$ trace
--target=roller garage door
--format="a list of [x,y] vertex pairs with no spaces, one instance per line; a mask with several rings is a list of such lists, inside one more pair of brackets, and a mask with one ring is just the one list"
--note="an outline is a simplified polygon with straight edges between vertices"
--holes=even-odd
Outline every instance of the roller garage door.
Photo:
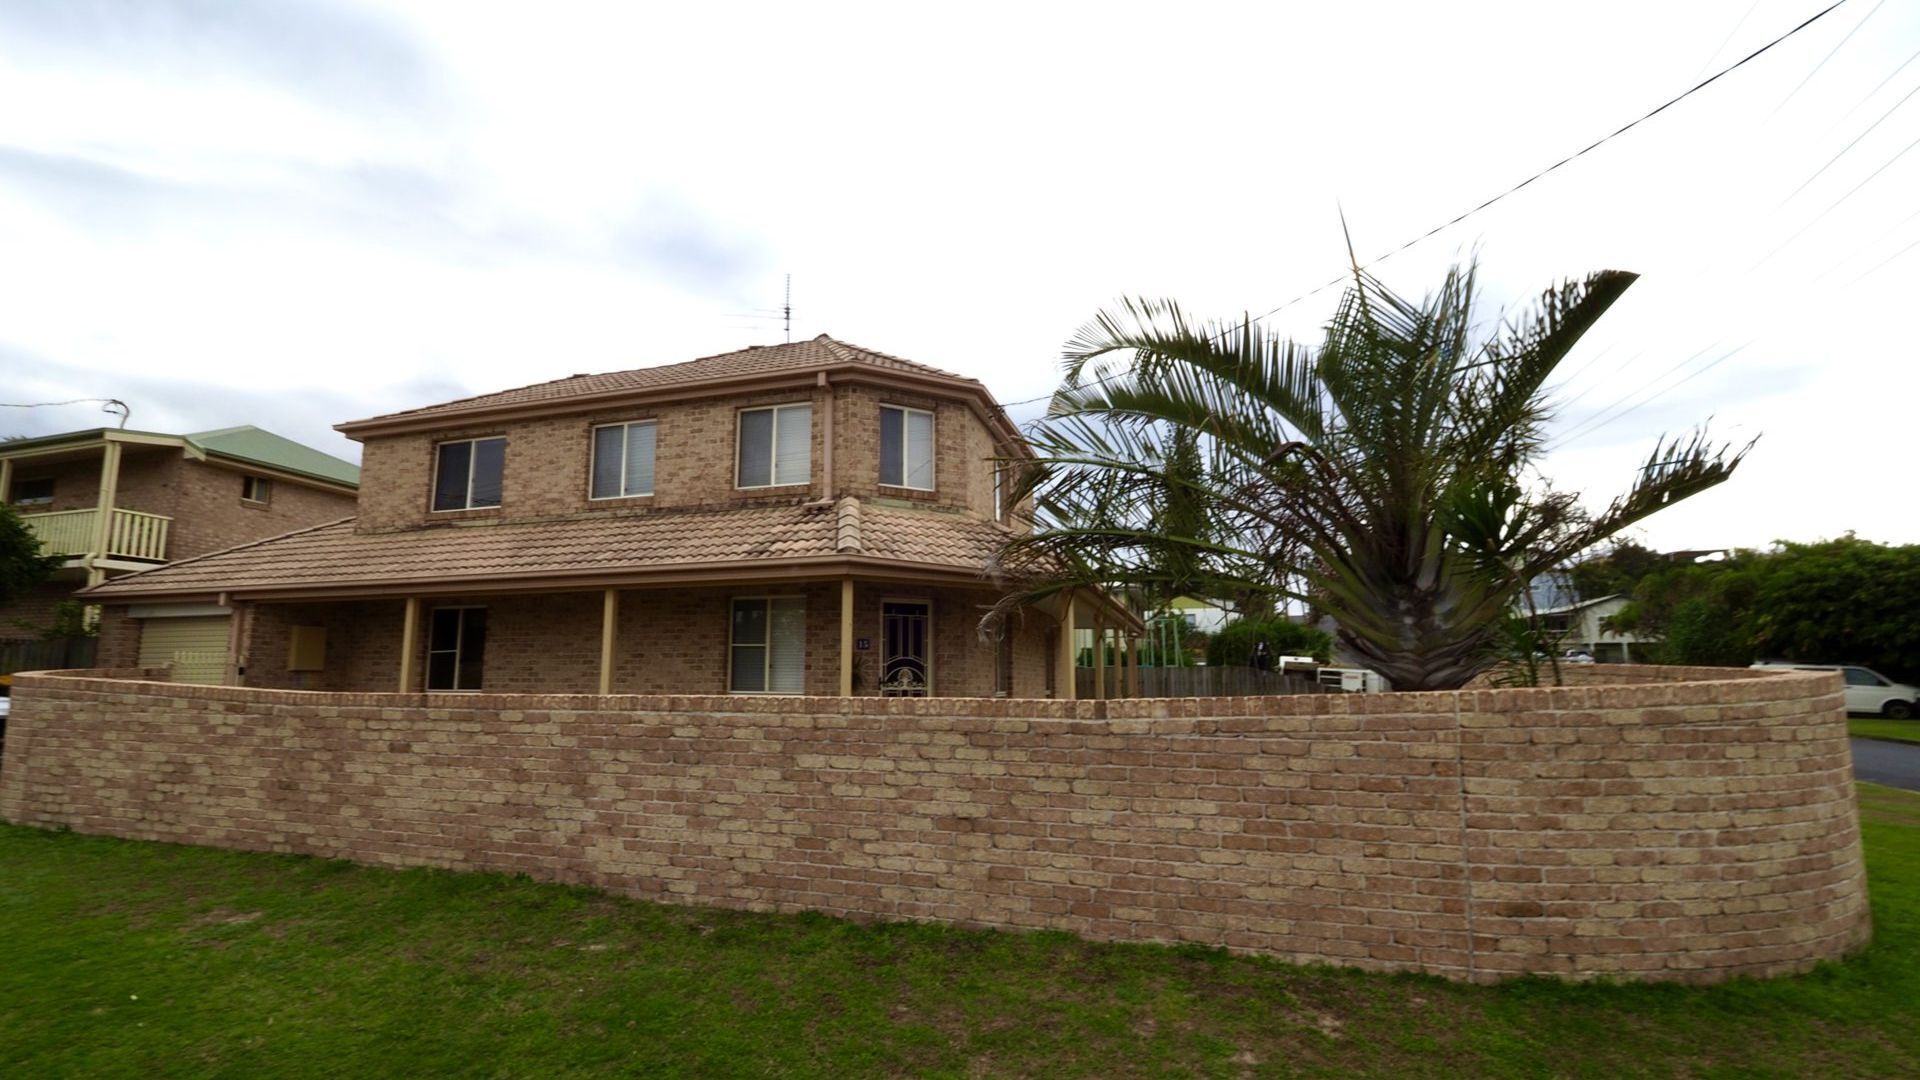
[[141,667],[171,667],[173,680],[188,683],[219,684],[224,682],[228,660],[229,616],[195,616],[191,617],[152,617],[143,619],[138,662]]

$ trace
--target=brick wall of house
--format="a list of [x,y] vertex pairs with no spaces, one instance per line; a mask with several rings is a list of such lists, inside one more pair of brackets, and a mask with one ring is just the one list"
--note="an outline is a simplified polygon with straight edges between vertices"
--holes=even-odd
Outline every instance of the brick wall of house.
[[[622,507],[724,507],[772,499],[805,499],[825,497],[824,431],[829,391],[813,389],[583,412],[572,416],[515,421],[492,426],[367,438],[358,526],[363,531],[381,532],[470,519],[523,520],[566,516]],[[832,387],[834,418],[834,495],[878,496],[962,508],[984,517],[992,514],[991,436],[978,418],[960,402],[854,384]],[[811,483],[746,491],[735,487],[736,419],[740,409],[804,401],[814,404]],[[505,435],[507,441],[501,508],[437,513],[429,511],[436,445],[440,442]],[[655,495],[613,500],[590,499],[591,431],[597,425],[640,420],[657,422]],[[936,487],[932,493],[879,485],[879,409],[884,402],[935,411]]]
[[[358,529],[380,532],[469,519],[525,520],[594,512],[605,508],[727,506],[773,499],[808,499],[823,494],[821,438],[824,396],[818,391],[792,391],[584,413],[564,417],[523,420],[482,428],[453,428],[439,432],[375,437],[366,439]],[[741,408],[801,402],[814,403],[811,483],[745,491],[735,488],[735,415]],[[501,508],[437,513],[429,510],[436,446],[441,442],[503,435],[507,438]],[[611,500],[590,499],[591,430],[598,425],[649,419],[657,421],[655,495]]]
[[1870,930],[1839,681],[1831,673],[1757,679],[1448,693],[1117,702],[359,694],[315,695],[49,675],[21,679],[0,787],[0,817],[17,823],[144,839],[533,875],[678,902],[1070,931],[1098,938],[1196,942],[1282,957],[1486,980],[1527,973],[1704,982],[1798,971],[1862,945]]
[[[840,586],[833,584],[622,590],[619,607],[614,688],[620,694],[725,694],[728,690],[731,602],[738,596],[802,597],[807,611],[806,694],[832,696],[838,694]],[[245,686],[288,689],[385,691],[396,688],[403,615],[402,602],[248,604],[242,640]],[[481,605],[488,609],[483,689],[497,693],[589,693],[597,691],[604,594],[595,592],[424,600],[415,689],[424,687],[426,625],[435,606]],[[992,696],[995,691],[995,644],[980,639],[977,624],[994,595],[985,591],[857,583],[854,636],[871,644],[860,658],[858,694],[874,694],[882,646],[881,605],[884,599],[929,600],[933,608],[933,691],[940,696]],[[1014,695],[1039,697],[1046,693],[1044,651],[1051,620],[1035,615],[1010,624],[1015,640]],[[297,625],[327,628],[327,667],[322,673],[287,671],[289,629]]]
[[33,587],[0,608],[0,640],[39,638],[42,631],[50,625],[60,603],[71,598],[73,591],[85,582],[73,580],[70,575],[57,580],[46,582]]
[[309,487],[283,479],[272,479],[269,501],[263,506],[240,499],[245,470],[179,459],[171,483],[173,521],[169,529],[168,559],[178,560],[333,521],[355,514],[355,495]]

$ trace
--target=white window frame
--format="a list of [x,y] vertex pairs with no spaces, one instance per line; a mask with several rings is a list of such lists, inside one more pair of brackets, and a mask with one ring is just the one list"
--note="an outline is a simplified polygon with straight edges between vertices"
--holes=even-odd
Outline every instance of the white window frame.
[[[902,413],[901,436],[901,473],[902,483],[896,484],[880,481],[878,486],[923,492],[937,491],[937,419],[935,411],[896,404],[881,404],[881,412],[894,411]],[[905,482],[911,474],[907,417],[913,413],[928,417],[929,451],[928,470],[931,481],[924,487]]]
[[[812,401],[794,401],[765,406],[737,409],[735,416],[735,490],[761,490],[777,487],[796,487],[811,483],[812,445]],[[808,440],[807,475],[803,480],[779,483],[777,473],[780,420],[780,411],[804,406],[808,411]],[[742,441],[745,415],[758,412],[771,412],[773,416],[769,442],[769,483],[752,485],[742,483],[740,474]]]
[[[588,483],[589,501],[607,501],[654,496],[655,490],[651,487],[646,492],[626,492],[628,455],[625,449],[633,427],[649,427],[654,429],[655,443],[655,484],[657,488],[658,454],[658,419],[624,421],[595,425],[590,429]],[[620,494],[605,496],[596,496],[592,494],[598,442],[598,432],[603,429],[616,427],[628,430],[623,433],[620,479]]]
[[[429,685],[432,671],[432,658],[438,653],[444,653],[450,650],[437,650],[432,647],[432,624],[434,615],[440,611],[486,610],[488,605],[480,604],[461,605],[436,605],[428,610],[425,659],[422,669],[422,691],[433,693],[481,693],[482,687],[470,687],[434,688]],[[464,646],[464,616],[456,620],[455,648],[451,651],[454,657],[454,680],[456,684],[460,681],[461,656]],[[482,662],[482,679],[484,682],[484,656]]]
[[994,504],[994,521],[1004,523],[1008,517],[1005,495],[1005,465],[996,461],[993,465],[993,483],[992,487]]
[[[433,444],[434,466],[429,492],[429,509],[431,513],[462,513],[477,510],[497,510],[504,504],[505,445],[508,439],[503,435],[492,435],[461,439],[449,439]],[[491,506],[475,506],[472,502],[475,453],[470,449],[467,479],[463,506],[443,509],[434,506],[439,489],[438,478],[441,462],[441,451],[443,447],[461,444],[476,445],[480,442],[499,440],[503,443],[502,462],[502,503]]]
[[[805,614],[805,596],[768,594],[735,596],[729,598],[727,609],[728,629],[728,648],[726,664],[728,695],[804,696],[806,692],[806,649]],[[773,665],[773,602],[797,602],[801,608],[803,629],[800,643],[802,676],[801,689],[797,691],[768,689],[758,690],[740,690],[733,687],[734,653],[737,647],[760,647],[764,649],[763,672],[763,686],[771,686]],[[761,603],[766,609],[765,625],[767,629],[767,640],[762,643],[737,643],[734,639],[733,609],[742,602]]]
[[[240,499],[244,502],[264,506],[271,502],[271,482],[269,478],[252,475],[243,475],[243,485]],[[267,485],[263,493],[261,485]]]

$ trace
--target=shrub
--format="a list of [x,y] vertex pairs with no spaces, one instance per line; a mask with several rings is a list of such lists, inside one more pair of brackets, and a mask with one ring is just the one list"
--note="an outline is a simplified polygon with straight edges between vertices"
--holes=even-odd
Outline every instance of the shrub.
[[1211,666],[1250,666],[1254,646],[1264,639],[1275,658],[1284,655],[1306,655],[1324,663],[1331,655],[1332,637],[1325,632],[1284,617],[1260,621],[1244,620],[1230,625],[1212,636],[1206,647],[1207,663]]

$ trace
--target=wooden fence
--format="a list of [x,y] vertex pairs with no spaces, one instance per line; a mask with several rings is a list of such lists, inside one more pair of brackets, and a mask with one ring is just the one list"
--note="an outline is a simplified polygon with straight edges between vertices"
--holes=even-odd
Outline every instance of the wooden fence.
[[47,640],[0,640],[0,675],[8,675],[20,671],[51,670],[86,668],[94,666],[98,639],[90,637],[76,637]]
[[[1310,674],[1266,672],[1249,667],[1220,666],[1216,667],[1142,667],[1139,671],[1140,696],[1149,698],[1236,697],[1327,692],[1328,688],[1317,683]],[[1093,697],[1093,669],[1079,667],[1076,671],[1076,694],[1082,701]],[[1108,697],[1125,697],[1126,675],[1124,668],[1110,668],[1108,674]]]

